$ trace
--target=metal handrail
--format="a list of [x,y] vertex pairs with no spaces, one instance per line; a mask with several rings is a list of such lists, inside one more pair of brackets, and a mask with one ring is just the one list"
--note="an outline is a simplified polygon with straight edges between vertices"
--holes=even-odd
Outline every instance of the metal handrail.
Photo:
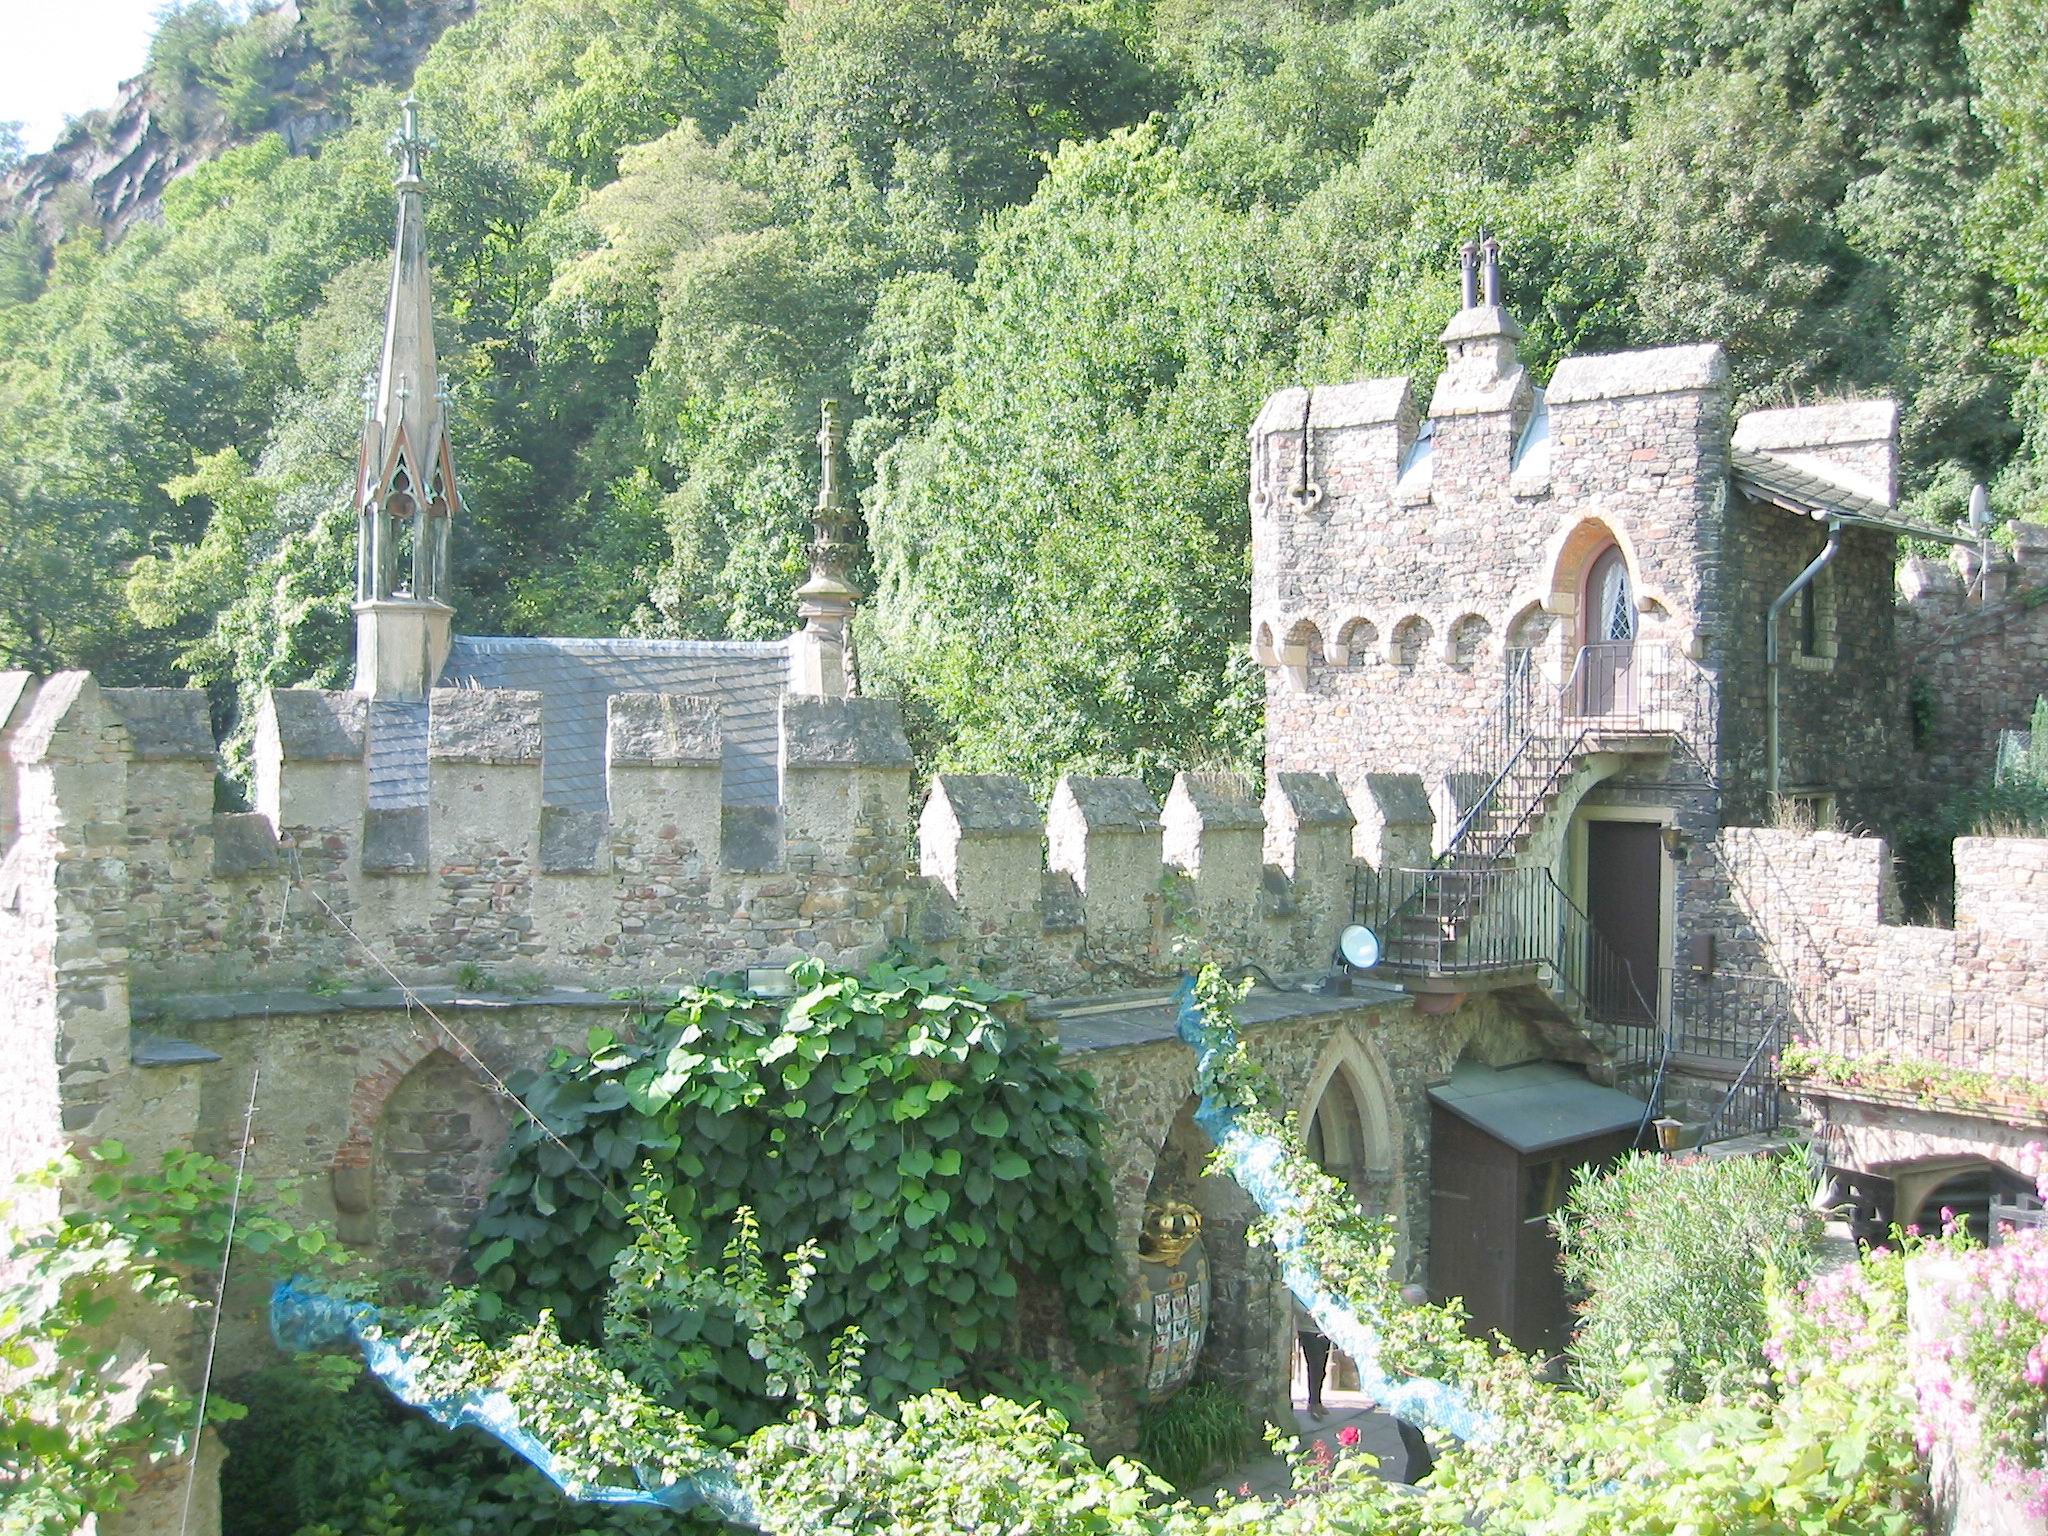
[[[1781,1021],[1774,1019],[1768,1023],[1742,1069],[1704,1125],[1697,1144],[1703,1146],[1738,1136],[1775,1131],[1780,1123],[1780,1079],[1778,1071],[1778,1041]],[[1739,1104],[1740,1119],[1734,1116]]]
[[1363,870],[1354,893],[1354,917],[1380,935],[1382,962],[1394,969],[1414,969],[1441,976],[1475,975],[1542,967],[1585,1019],[1616,1027],[1641,1028],[1659,1023],[1661,1009],[1644,992],[1628,961],[1615,952],[1586,914],[1543,866],[1468,869],[1436,866],[1374,874]]

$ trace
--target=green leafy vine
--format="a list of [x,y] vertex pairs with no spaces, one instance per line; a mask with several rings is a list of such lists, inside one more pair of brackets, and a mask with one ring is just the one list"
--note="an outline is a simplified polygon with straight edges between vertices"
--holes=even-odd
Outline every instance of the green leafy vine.
[[[546,1124],[514,1135],[506,1166],[471,1237],[481,1319],[552,1312],[570,1339],[599,1336],[614,1261],[636,1241],[630,1203],[617,1192],[641,1177],[682,1240],[716,1250],[749,1221],[748,1241],[791,1256],[804,1337],[822,1342],[856,1326],[866,1338],[865,1390],[882,1404],[962,1378],[987,1379],[1014,1351],[1020,1275],[1061,1294],[1071,1342],[1083,1366],[1106,1364],[1122,1340],[1111,1202],[1090,1078],[1061,1066],[1056,1045],[1023,1019],[1017,995],[935,968],[884,962],[857,976],[807,961],[792,969],[799,995],[772,1001],[717,980],[688,990],[658,1024],[634,1039],[594,1030],[583,1056],[558,1055],[546,1071],[514,1084]],[[641,1358],[687,1353],[691,1368],[672,1372],[670,1399],[695,1410],[710,1434],[727,1436],[766,1422],[790,1365],[749,1351],[754,1323],[723,1308],[654,1297],[633,1324]]]

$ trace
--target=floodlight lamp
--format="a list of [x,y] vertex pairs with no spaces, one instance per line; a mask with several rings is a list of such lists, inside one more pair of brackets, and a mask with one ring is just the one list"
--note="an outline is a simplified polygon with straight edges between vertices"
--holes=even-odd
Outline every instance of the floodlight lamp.
[[1347,965],[1359,970],[1369,970],[1378,963],[1381,953],[1379,941],[1373,931],[1361,925],[1351,925],[1344,929],[1339,938],[1339,951]]

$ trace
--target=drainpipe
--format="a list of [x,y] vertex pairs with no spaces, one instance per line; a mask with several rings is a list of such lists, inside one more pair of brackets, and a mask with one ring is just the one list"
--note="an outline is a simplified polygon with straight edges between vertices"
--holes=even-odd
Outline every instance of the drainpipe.
[[1784,610],[1831,562],[1839,551],[1842,524],[1839,518],[1829,517],[1826,543],[1822,550],[1769,606],[1766,626],[1768,796],[1774,806],[1780,791],[1780,674],[1779,621]]

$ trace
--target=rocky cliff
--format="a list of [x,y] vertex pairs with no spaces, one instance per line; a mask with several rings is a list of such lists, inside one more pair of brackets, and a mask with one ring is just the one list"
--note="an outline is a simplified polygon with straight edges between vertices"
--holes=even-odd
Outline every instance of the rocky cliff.
[[[358,85],[409,83],[421,57],[446,28],[472,15],[478,0],[414,0],[364,8],[361,18],[368,40],[355,58],[338,64],[323,53],[296,0],[287,0],[268,13],[283,27],[271,68],[271,105],[263,120],[238,132],[205,90],[188,92],[175,104],[164,102],[147,73],[123,82],[117,102],[74,119],[49,152],[29,157],[0,184],[0,226],[25,215],[37,219],[51,238],[90,222],[116,237],[135,221],[156,218],[165,188],[191,168],[264,133],[281,134],[293,154],[303,154],[350,120],[346,104]],[[166,116],[180,122],[182,132],[168,131]]]

